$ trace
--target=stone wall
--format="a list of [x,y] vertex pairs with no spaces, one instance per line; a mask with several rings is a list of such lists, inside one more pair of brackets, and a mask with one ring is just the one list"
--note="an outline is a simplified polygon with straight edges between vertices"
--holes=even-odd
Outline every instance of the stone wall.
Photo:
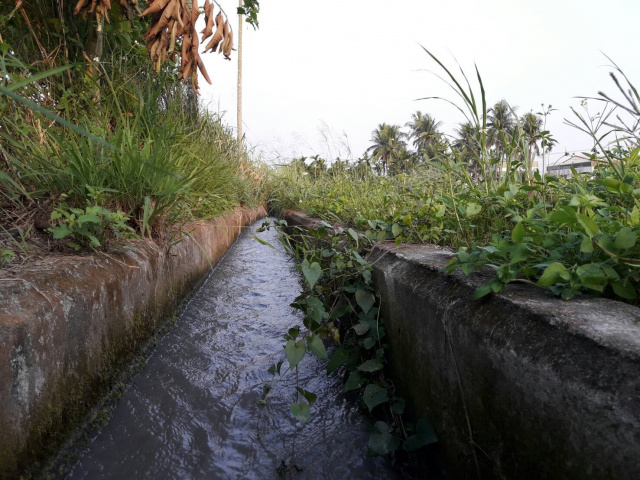
[[226,251],[244,226],[266,215],[265,209],[240,209],[221,218],[189,224],[184,228],[189,234],[178,243],[164,249],[146,240],[133,241],[133,248],[123,253],[101,253],[83,256],[53,257],[32,263],[17,274],[0,280],[0,478],[14,478],[30,464],[60,443],[68,432],[79,422],[95,402],[110,387],[118,373],[158,326],[161,319],[172,311],[183,296],[192,289]]
[[[452,256],[451,250],[429,245],[396,245],[392,243],[378,243],[367,258],[373,266],[375,282],[381,296],[382,310],[389,340],[392,377],[411,407],[413,415],[429,418],[434,425],[451,469],[458,478],[537,480],[601,479],[636,480],[640,475],[640,308],[609,300],[580,296],[569,301],[549,297],[539,287],[511,284],[500,294],[476,301],[472,299],[474,290],[490,278],[492,271],[482,271],[466,276],[459,272],[449,276],[439,272]],[[286,217],[290,224],[311,228],[315,221],[292,211]]]

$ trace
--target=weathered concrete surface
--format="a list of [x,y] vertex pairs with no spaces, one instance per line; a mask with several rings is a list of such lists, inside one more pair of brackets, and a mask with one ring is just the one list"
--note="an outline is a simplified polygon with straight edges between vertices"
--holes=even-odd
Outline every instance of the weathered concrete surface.
[[640,477],[640,308],[613,301],[582,297],[568,301],[547,297],[540,288],[510,285],[503,293],[481,301],[472,301],[474,289],[488,280],[487,271],[468,276],[458,273],[448,277],[438,271],[451,257],[451,252],[435,246],[385,244],[377,244],[368,259],[373,265],[375,283],[381,294],[384,317],[391,348],[391,362],[395,380],[416,414],[431,419],[451,464],[461,478],[476,478],[474,452],[483,474],[481,478],[528,479],[599,479],[636,480]]
[[96,399],[109,387],[117,372],[152,332],[161,316],[170,312],[180,298],[191,289],[226,251],[244,226],[265,215],[264,209],[241,209],[222,218],[190,224],[185,229],[191,234],[165,252],[149,242],[135,241],[135,249],[125,253],[55,258],[27,269],[14,278],[0,279],[0,478],[14,478],[33,461],[41,456],[44,447],[60,443],[66,433],[88,410]]

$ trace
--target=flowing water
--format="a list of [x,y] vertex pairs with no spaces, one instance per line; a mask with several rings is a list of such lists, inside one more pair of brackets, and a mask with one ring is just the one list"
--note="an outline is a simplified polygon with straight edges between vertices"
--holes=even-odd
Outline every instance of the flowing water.
[[359,410],[355,399],[341,394],[341,379],[337,376],[327,377],[324,362],[306,356],[299,368],[299,385],[319,395],[309,423],[301,427],[290,414],[290,403],[295,400],[295,376],[291,375],[274,389],[265,407],[257,405],[262,396],[262,385],[272,377],[266,372],[270,365],[284,357],[282,336],[288,328],[300,323],[300,318],[289,305],[300,292],[299,277],[291,259],[278,244],[276,233],[272,231],[256,234],[277,248],[261,244],[252,238],[259,225],[255,224],[244,232],[199,288],[181,313],[175,326],[161,341],[143,369],[132,381],[116,407],[108,424],[99,433],[66,478],[74,479],[270,479],[274,478],[313,479],[391,479],[399,477],[384,459],[367,457],[368,421]]

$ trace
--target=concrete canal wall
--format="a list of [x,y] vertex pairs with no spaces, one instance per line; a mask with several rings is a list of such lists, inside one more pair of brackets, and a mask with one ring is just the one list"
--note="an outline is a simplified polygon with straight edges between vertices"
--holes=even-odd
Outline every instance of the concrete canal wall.
[[0,478],[15,478],[33,461],[40,458],[47,449],[60,443],[73,426],[81,420],[98,398],[106,392],[128,361],[150,336],[161,322],[228,249],[244,226],[266,215],[265,209],[240,209],[221,218],[189,224],[184,230],[190,233],[178,243],[164,249],[144,240],[133,241],[134,248],[125,252],[67,257],[52,257],[28,266],[15,275],[0,279]]
[[[474,290],[489,279],[492,272],[482,271],[466,276],[459,272],[449,276],[439,273],[453,255],[450,250],[430,245],[396,245],[392,243],[378,243],[368,257],[382,301],[382,309],[391,349],[390,359],[394,381],[411,406],[413,415],[429,418],[434,425],[451,469],[460,478],[478,478],[477,464],[484,479],[552,480],[584,479],[633,480],[640,478],[640,308],[614,301],[583,296],[566,301],[550,297],[534,286],[510,285],[502,293],[477,301],[472,300]],[[289,223],[309,228],[318,221],[292,211],[286,217]]]

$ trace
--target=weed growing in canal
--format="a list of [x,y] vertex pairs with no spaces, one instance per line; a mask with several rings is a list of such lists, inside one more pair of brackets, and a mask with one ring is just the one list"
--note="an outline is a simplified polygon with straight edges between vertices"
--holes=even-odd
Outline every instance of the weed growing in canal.
[[[372,427],[368,446],[370,455],[386,455],[402,447],[410,452],[438,440],[428,420],[421,419],[414,425],[404,422],[402,416],[405,409],[405,400],[396,394],[394,384],[385,374],[385,353],[388,348],[385,330],[380,314],[379,299],[372,285],[372,268],[363,257],[370,250],[372,243],[368,237],[352,229],[333,226],[325,222],[308,231],[297,228],[288,228],[285,221],[276,221],[275,226],[281,233],[281,241],[287,250],[299,259],[298,267],[304,279],[303,291],[291,305],[304,314],[303,325],[290,328],[284,336],[285,358],[269,368],[273,381],[264,387],[265,399],[282,377],[297,369],[307,352],[327,362],[327,373],[344,372],[346,379],[343,392],[360,391],[363,404],[376,420]],[[309,421],[317,394],[296,385],[297,400],[291,405],[291,414],[303,424]],[[330,357],[324,342],[330,342],[336,345]],[[262,229],[273,227],[267,221]]]

